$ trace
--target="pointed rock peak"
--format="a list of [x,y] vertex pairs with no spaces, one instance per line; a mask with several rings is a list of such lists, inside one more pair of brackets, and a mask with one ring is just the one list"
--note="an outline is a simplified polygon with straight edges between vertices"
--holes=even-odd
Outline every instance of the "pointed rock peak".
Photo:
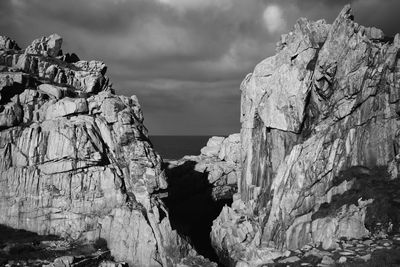
[[345,5],[333,23],[332,25],[334,29],[335,28],[339,25],[348,24],[346,23],[350,21],[353,22],[354,20],[354,15],[353,17],[351,6],[348,4],[349,5]]
[[62,55],[61,48],[63,40],[61,36],[55,33],[47,37],[42,37],[34,40],[26,49],[25,53],[30,54],[40,54],[46,56],[54,57],[59,56],[61,53]]
[[11,49],[20,50],[20,48],[16,42],[16,41],[7,36],[0,36],[0,49]]
[[345,5],[339,14],[336,20],[341,19],[349,19],[353,20],[353,16],[351,6],[352,5],[349,4]]

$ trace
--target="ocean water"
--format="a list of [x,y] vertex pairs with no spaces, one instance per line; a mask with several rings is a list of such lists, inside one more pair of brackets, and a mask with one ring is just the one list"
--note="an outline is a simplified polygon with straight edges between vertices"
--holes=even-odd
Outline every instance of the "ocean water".
[[212,136],[150,136],[150,139],[156,151],[160,153],[164,160],[167,159],[171,160],[174,159],[179,159],[186,155],[200,155],[200,149],[205,146],[208,140]]

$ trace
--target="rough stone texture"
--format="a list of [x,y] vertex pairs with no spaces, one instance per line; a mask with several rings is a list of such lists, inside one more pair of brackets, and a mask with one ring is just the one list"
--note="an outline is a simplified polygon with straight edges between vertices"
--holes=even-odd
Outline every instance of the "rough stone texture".
[[155,193],[168,187],[161,166],[161,158],[153,149],[148,139],[147,131],[143,124],[143,116],[137,98],[115,95],[105,75],[106,67],[102,61],[80,61],[69,63],[53,57],[60,55],[62,39],[57,34],[35,40],[25,51],[13,50],[14,45],[0,43],[0,95],[0,224],[41,234],[53,234],[75,241],[91,242],[101,238],[105,240],[114,258],[119,261],[126,261],[132,266],[169,266],[180,261],[191,247],[171,229],[167,210]]
[[[237,181],[241,171],[239,163],[240,157],[240,134],[233,134],[225,138],[223,137],[214,137],[210,138],[205,148],[201,149],[202,153],[197,156],[185,156],[179,160],[169,161],[165,162],[165,171],[168,182],[168,189],[164,192],[159,193],[165,197],[164,201],[170,212],[170,217],[171,225],[183,236],[187,237],[195,249],[203,256],[213,261],[217,261],[218,259],[213,248],[211,247],[210,234],[212,222],[219,214],[224,205],[232,203],[232,195],[237,192]],[[180,266],[208,266],[202,258],[194,259],[188,258]],[[208,153],[213,150],[212,156]]]
[[[241,85],[242,95],[241,110],[242,176],[238,183],[239,194],[235,198],[232,208],[226,207],[214,222],[211,236],[215,247],[222,258],[231,264],[241,261],[262,264],[278,256],[273,252],[262,254],[263,250],[269,248],[281,251],[299,248],[308,243],[321,243],[325,249],[337,247],[337,241],[341,238],[360,238],[377,233],[370,221],[387,226],[385,232],[399,232],[399,205],[384,197],[385,193],[379,193],[381,185],[387,185],[384,192],[389,192],[390,187],[397,188],[400,164],[399,137],[400,64],[398,58],[400,47],[400,34],[391,39],[375,28],[367,28],[354,22],[350,6],[346,6],[331,26],[321,20],[314,23],[300,18],[292,32],[283,36],[277,47],[277,54],[259,63],[251,74],[246,77]],[[369,193],[360,190],[369,186]]]
[[[227,137],[211,137],[208,141],[206,146],[201,149],[201,154],[197,156],[186,156],[179,160],[168,162],[167,168],[173,172],[173,177],[181,177],[181,179],[185,179],[190,183],[194,183],[194,176],[200,174],[206,174],[209,185],[213,188],[211,193],[214,200],[231,199],[233,195],[237,190],[237,182],[241,174],[240,157],[240,134],[232,134]],[[189,166],[186,169],[185,165]]]
[[0,36],[0,49],[13,49],[18,50],[20,49],[15,40],[13,40],[10,38],[6,36]]

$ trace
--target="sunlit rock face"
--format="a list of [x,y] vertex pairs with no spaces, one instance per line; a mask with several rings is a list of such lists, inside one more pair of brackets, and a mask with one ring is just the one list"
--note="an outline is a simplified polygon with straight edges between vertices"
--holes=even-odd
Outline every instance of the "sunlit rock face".
[[176,186],[180,191],[189,193],[191,185],[195,186],[196,180],[195,176],[199,176],[198,180],[207,187],[211,187],[211,196],[214,201],[224,200],[228,200],[232,199],[233,194],[237,192],[237,182],[241,175],[240,152],[241,148],[240,141],[240,134],[236,133],[225,137],[214,136],[209,139],[205,147],[202,148],[199,156],[188,155],[178,160],[168,162],[167,169],[172,171],[171,175],[176,178],[181,179],[183,184],[188,182],[188,185]]
[[284,249],[297,249],[308,243],[320,243],[324,249],[335,248],[339,238],[361,238],[375,233],[375,225],[381,225],[380,232],[399,231],[399,207],[388,200],[398,194],[389,188],[396,188],[399,174],[399,135],[400,65],[399,60],[400,34],[392,38],[386,37],[380,29],[363,27],[354,22],[350,7],[346,6],[331,25],[322,20],[314,22],[299,18],[292,32],[283,36],[277,46],[277,54],[262,61],[244,80],[241,86],[242,95],[241,112],[242,175],[238,183],[239,191],[231,208],[225,207],[220,215],[214,222],[211,238],[221,258],[232,265],[237,262],[259,264],[266,263],[282,255]]
[[63,55],[61,51],[62,38],[55,34],[35,40],[24,50],[19,50],[14,40],[0,36],[0,223],[16,228],[29,230],[41,234],[53,234],[74,240],[91,242],[100,238],[105,239],[115,259],[128,262],[132,266],[168,266],[178,261],[190,248],[171,228],[167,211],[156,193],[167,186],[164,173],[161,169],[161,158],[153,149],[148,139],[147,131],[143,124],[143,115],[137,98],[115,95],[109,80],[105,75],[107,66],[101,61],[80,61],[76,55]]

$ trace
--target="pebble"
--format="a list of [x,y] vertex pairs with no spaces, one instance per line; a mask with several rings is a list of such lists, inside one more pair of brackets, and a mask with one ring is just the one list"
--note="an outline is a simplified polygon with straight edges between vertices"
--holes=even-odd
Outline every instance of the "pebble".
[[301,250],[306,251],[310,250],[312,247],[313,246],[308,245],[304,245],[306,246],[303,246]]
[[285,250],[284,257],[289,257],[291,255],[291,251],[287,250],[286,252]]
[[332,258],[328,256],[324,256],[322,259],[321,264],[330,265],[335,263],[335,262]]
[[338,253],[345,256],[355,255],[353,254],[356,254],[352,251],[342,251]]
[[346,262],[347,260],[347,258],[343,256],[341,256],[338,261],[338,263],[340,263],[341,264]]
[[353,247],[353,245],[352,244],[344,243],[341,245],[345,248]]
[[367,246],[370,246],[373,242],[373,241],[369,239],[364,241],[363,240],[363,244]]
[[294,251],[286,251],[283,258],[278,262],[291,266],[292,264],[296,264],[296,266],[315,266],[308,262],[300,262],[306,259],[306,257],[312,256],[321,259],[321,262],[316,266],[332,266],[335,264],[351,264],[355,261],[367,261],[371,260],[371,254],[378,249],[382,250],[395,249],[399,249],[400,235],[387,238],[371,238],[364,240],[355,240],[341,241],[341,245],[342,249],[338,249],[327,251],[322,249],[318,249],[316,246],[308,245],[303,246],[301,250],[298,249]]
[[360,256],[359,257],[359,258],[365,261],[369,261],[371,258],[371,254],[366,254],[368,255]]

